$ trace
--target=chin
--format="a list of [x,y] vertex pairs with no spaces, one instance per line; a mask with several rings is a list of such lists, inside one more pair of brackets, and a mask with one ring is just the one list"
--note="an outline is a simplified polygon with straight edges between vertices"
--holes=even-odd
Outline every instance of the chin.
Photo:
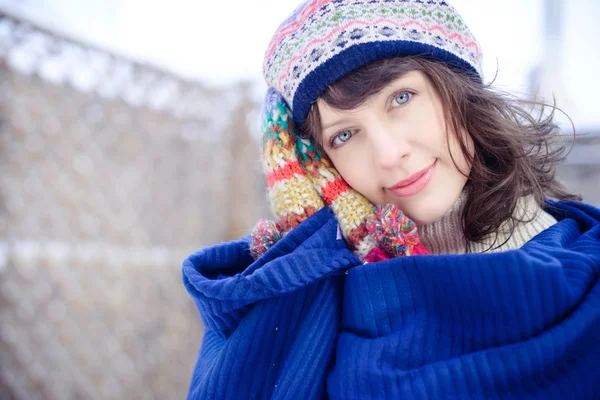
[[407,213],[404,214],[406,215],[418,225],[427,225],[432,223],[436,221],[439,218],[431,218],[421,217],[423,218],[417,217],[413,217]]
[[404,211],[405,215],[409,217],[412,220],[418,225],[428,225],[435,222],[444,216],[448,208],[440,207],[419,207],[418,211],[412,213],[410,210]]

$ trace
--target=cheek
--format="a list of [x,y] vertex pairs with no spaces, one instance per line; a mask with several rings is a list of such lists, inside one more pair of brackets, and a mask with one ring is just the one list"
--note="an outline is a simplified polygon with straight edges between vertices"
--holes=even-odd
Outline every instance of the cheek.
[[465,142],[467,149],[466,153],[462,150],[459,138],[454,134],[450,143],[450,150],[454,159],[456,165],[460,171],[464,174],[468,176],[470,172],[471,168],[471,164],[469,161],[472,157],[474,153],[474,144],[472,139],[467,133],[463,133]]
[[354,152],[348,152],[344,151],[328,155],[335,168],[346,182],[354,189],[366,197],[371,201],[377,201],[373,198],[377,193],[376,181],[372,176],[373,172],[368,165],[367,155],[361,155]]
[[447,129],[442,111],[432,107],[421,117],[413,121],[411,132],[413,133],[412,140],[415,152],[425,152],[442,156],[444,158],[448,157],[449,151],[455,152],[454,148],[456,139]]
[[366,166],[362,165],[360,158],[359,160],[353,160],[349,162],[342,160],[333,161],[334,166],[339,173],[346,182],[351,186],[356,189],[365,181],[365,167]]

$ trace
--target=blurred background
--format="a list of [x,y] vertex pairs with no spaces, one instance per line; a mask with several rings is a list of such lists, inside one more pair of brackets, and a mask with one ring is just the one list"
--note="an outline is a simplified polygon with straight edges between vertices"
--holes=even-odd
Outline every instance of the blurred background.
[[[215,2],[116,0],[0,0],[0,399],[184,399],[203,331],[197,310],[181,283],[180,265],[185,256],[201,247],[247,234],[258,218],[270,216],[259,158],[259,108],[266,87],[261,77],[262,54],[278,24],[299,4],[296,0],[266,0]],[[566,185],[590,203],[600,206],[600,105],[599,2],[595,0],[453,0],[483,47],[485,80],[530,99],[552,99],[571,116],[578,134],[568,159],[558,172]],[[567,133],[573,132],[567,118],[559,118]]]

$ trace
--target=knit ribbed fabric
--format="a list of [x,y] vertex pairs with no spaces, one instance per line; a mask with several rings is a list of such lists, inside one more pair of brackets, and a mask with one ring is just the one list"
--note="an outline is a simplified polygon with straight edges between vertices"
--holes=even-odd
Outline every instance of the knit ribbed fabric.
[[337,220],[329,209],[323,208],[280,240],[257,261],[250,256],[247,239],[207,248],[189,257],[183,264],[183,282],[199,308],[207,329],[190,385],[188,399],[595,399],[600,391],[600,281],[600,209],[576,202],[547,203],[547,210],[558,222],[518,249],[501,253],[402,257],[363,265],[338,236]]
[[498,230],[498,235],[491,235],[478,242],[470,242],[468,247],[464,236],[457,234],[463,232],[462,219],[462,214],[466,201],[466,195],[464,191],[455,203],[443,217],[431,224],[425,225],[419,225],[420,239],[431,254],[463,254],[467,252],[471,253],[496,252],[518,249],[535,236],[556,223],[556,219],[540,207],[532,196],[527,196],[519,199],[513,216],[521,222],[517,223],[512,231],[508,221]]
[[196,302],[205,326],[205,335],[190,386],[188,399],[206,400],[211,399],[322,399],[326,394],[325,377],[332,366],[337,336],[340,328],[344,270],[361,263],[347,247],[343,239],[336,240],[338,222],[328,208],[324,208],[288,234],[256,262],[250,256],[247,238],[205,249],[190,256],[183,264],[183,278],[185,286]]

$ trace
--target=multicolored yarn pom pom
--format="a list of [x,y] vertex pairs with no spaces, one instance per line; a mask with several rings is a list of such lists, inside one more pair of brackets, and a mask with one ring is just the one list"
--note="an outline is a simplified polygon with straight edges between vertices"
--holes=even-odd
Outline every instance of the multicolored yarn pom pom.
[[260,219],[252,231],[251,236],[250,252],[253,258],[257,259],[265,253],[270,248],[282,238],[281,230],[277,223],[269,220]]
[[366,221],[366,228],[376,239],[380,246],[392,257],[416,255],[417,254],[429,254],[420,241],[416,224],[394,205],[390,204],[375,206],[373,213]]

